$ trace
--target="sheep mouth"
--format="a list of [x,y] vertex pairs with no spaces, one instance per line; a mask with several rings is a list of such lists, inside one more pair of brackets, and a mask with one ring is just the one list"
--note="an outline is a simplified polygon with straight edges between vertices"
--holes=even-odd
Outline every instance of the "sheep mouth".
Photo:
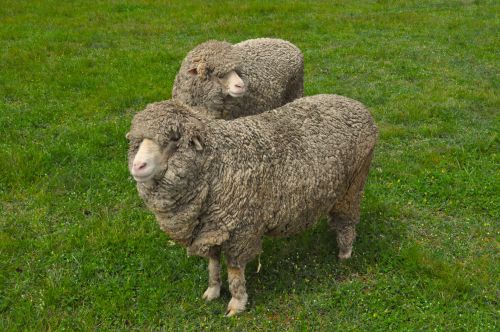
[[143,183],[148,182],[152,180],[154,176],[154,174],[150,173],[152,174],[142,175],[134,174],[132,175],[135,181],[139,183]]
[[246,91],[236,92],[229,91],[229,95],[236,98],[241,97],[246,93]]

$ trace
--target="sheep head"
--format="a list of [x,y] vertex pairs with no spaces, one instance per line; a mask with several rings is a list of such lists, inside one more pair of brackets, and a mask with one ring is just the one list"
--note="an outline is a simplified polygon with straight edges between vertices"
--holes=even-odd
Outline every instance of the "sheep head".
[[184,157],[195,158],[197,153],[203,152],[203,142],[202,135],[204,127],[202,122],[189,112],[186,106],[178,102],[170,100],[164,102],[154,103],[147,106],[145,110],[136,114],[133,119],[131,129],[126,136],[129,141],[129,171],[138,183],[148,183],[162,178],[176,154],[183,154]]
[[210,91],[219,90],[225,96],[229,95],[236,98],[243,96],[246,91],[246,85],[240,76],[239,70],[241,59],[234,51],[232,45],[226,42],[214,41],[209,41],[201,44],[191,51],[186,59],[187,63],[184,69],[189,77],[206,83],[212,83],[209,87]]

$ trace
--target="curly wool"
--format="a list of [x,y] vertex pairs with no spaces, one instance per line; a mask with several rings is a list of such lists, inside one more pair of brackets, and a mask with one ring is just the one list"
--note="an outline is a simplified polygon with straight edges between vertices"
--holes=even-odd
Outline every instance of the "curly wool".
[[[295,99],[303,96],[303,55],[297,47],[289,42],[280,39],[261,38],[244,41],[233,45],[226,42],[212,40],[199,45],[190,51],[182,63],[174,82],[172,97],[191,106],[198,106],[207,108],[212,116],[216,118],[232,119],[243,116],[256,114],[279,107]],[[216,77],[220,78],[233,70],[238,73],[247,86],[247,93],[242,97],[236,98],[224,93],[219,85],[211,78]],[[187,74],[190,68],[198,68],[198,76]]]
[[[261,242],[264,235],[285,236],[299,232],[316,222],[321,216],[332,215],[342,216],[344,207],[353,204],[360,197],[377,137],[377,129],[370,114],[361,103],[342,96],[330,95],[318,95],[299,99],[272,111],[231,121],[209,120],[194,116],[189,107],[172,100],[152,104],[134,117],[130,134],[137,141],[147,138],[155,139],[159,145],[171,140],[174,131],[186,142],[195,136],[203,143],[203,151],[196,151],[190,143],[182,143],[169,160],[166,172],[151,186],[138,183],[137,189],[149,208],[154,212],[162,228],[175,240],[187,247],[189,254],[208,256],[211,248],[221,247],[231,266],[243,266],[261,252]],[[131,141],[129,160],[135,156],[134,145]],[[359,215],[354,218],[345,222],[358,223]]]

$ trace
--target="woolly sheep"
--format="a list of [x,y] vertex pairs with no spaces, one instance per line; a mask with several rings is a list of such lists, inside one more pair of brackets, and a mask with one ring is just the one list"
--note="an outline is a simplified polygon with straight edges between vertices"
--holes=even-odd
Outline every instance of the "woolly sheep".
[[230,121],[209,119],[194,114],[188,106],[173,100],[150,104],[134,117],[129,134],[129,170],[137,182],[137,189],[149,209],[153,211],[161,228],[174,240],[187,248],[188,253],[209,258],[209,285],[203,296],[207,301],[219,297],[221,284],[220,277],[220,256],[222,251],[227,259],[229,288],[232,296],[227,309],[228,316],[244,311],[247,300],[244,272],[245,265],[261,252],[261,242],[264,235],[286,236],[299,232],[315,223],[322,216],[329,216],[329,222],[336,232],[340,259],[350,258],[355,234],[355,227],[359,220],[359,205],[377,137],[377,129],[370,114],[361,103],[341,96],[333,95],[317,95],[299,99],[275,110]]
[[266,38],[261,38],[244,41],[234,45],[223,41],[208,41],[197,46],[187,54],[175,79],[172,93],[172,97],[191,106],[198,106],[207,110],[208,114],[216,118],[232,119],[243,116],[255,114],[279,107],[303,95],[303,57],[301,52],[296,46],[285,40]]

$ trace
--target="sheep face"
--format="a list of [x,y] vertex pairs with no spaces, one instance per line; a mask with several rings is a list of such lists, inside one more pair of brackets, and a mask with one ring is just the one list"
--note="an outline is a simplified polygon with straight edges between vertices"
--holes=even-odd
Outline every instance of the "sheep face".
[[134,179],[138,184],[151,185],[160,181],[165,177],[169,169],[178,175],[184,176],[193,172],[193,167],[196,167],[193,162],[195,160],[197,152],[202,149],[201,144],[197,138],[193,139],[192,145],[186,148],[180,147],[180,141],[176,139],[160,145],[158,141],[146,138],[141,141],[134,138],[130,138],[129,157],[129,170]]
[[160,177],[165,173],[169,158],[177,148],[176,142],[174,141],[169,142],[166,147],[163,147],[154,141],[146,138],[139,143],[137,148],[137,143],[131,144],[132,153],[134,156],[130,164],[129,160],[129,169],[131,174],[138,183],[148,183],[155,179]]
[[236,70],[232,70],[223,75],[217,75],[204,68],[203,64],[199,64],[188,70],[188,74],[192,76],[195,79],[199,79],[203,84],[207,95],[219,95],[219,97],[224,97],[228,95],[235,98],[242,97],[246,91],[246,85],[239,75]]
[[201,136],[203,131],[203,125],[200,121],[185,110],[185,106],[172,101],[149,105],[146,110],[138,113],[133,119],[131,130],[126,136],[129,141],[128,164],[130,173],[139,184],[149,184],[157,182],[165,176],[169,168],[179,174],[189,172],[194,165],[194,161],[203,149]]
[[242,96],[245,94],[246,90],[246,86],[242,79],[240,77],[236,72],[237,71],[231,71],[223,77],[220,81],[221,85],[226,89],[227,93],[233,97],[237,98]]

